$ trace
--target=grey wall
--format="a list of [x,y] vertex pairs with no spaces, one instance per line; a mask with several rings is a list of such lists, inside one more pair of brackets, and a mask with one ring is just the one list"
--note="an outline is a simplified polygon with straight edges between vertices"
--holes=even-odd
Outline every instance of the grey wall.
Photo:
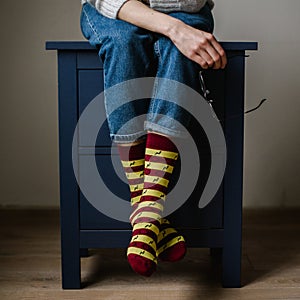
[[269,100],[257,111],[246,115],[245,130],[245,165],[244,188],[244,203],[248,206],[300,206],[300,186],[299,182],[300,176],[300,143],[299,136],[300,120],[299,116],[300,108],[299,96],[300,74],[300,36],[299,32],[300,26],[300,1],[294,0],[281,1],[243,0],[236,1],[232,0],[222,1],[216,6],[215,15],[217,22],[215,34],[223,40],[254,40],[259,42],[259,51],[251,53],[247,65],[246,108],[251,108],[256,105],[260,98],[265,97]]
[[[1,6],[0,18],[1,44],[0,52],[1,64],[1,146],[0,151],[1,167],[0,172],[1,192],[0,205],[23,206],[55,206],[59,205],[58,190],[57,94],[56,53],[44,50],[45,40],[82,40],[79,26],[80,0],[33,0],[29,1],[3,2]],[[260,98],[265,97],[269,100],[257,111],[246,115],[245,124],[245,164],[244,187],[244,206],[299,206],[300,187],[299,154],[300,150],[299,133],[299,122],[300,106],[298,98],[298,90],[300,83],[300,34],[300,1],[295,0],[279,1],[245,0],[217,1],[214,11],[216,21],[215,34],[220,41],[250,40],[259,42],[259,51],[251,53],[247,63],[246,109],[251,108],[257,104]]]

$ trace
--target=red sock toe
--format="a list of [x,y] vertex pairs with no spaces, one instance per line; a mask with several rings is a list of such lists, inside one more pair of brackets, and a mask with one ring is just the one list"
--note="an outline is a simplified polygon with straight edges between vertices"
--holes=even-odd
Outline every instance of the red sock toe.
[[186,250],[186,246],[185,241],[182,235],[181,235],[171,226],[170,222],[166,219],[161,219],[160,234],[159,232],[158,239],[157,254],[160,260],[164,261],[173,262],[180,260],[185,256]]

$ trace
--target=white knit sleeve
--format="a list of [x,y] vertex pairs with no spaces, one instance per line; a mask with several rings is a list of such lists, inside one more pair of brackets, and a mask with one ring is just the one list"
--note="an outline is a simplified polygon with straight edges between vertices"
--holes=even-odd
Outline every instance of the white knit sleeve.
[[96,8],[98,12],[105,16],[109,18],[116,19],[119,11],[123,4],[129,0],[85,0],[81,0],[82,5],[83,4],[87,2],[88,2]]
[[[159,11],[166,12],[176,11],[195,12],[199,11],[205,4],[207,2],[212,10],[214,6],[213,0],[143,0],[141,1],[147,4],[149,3],[151,8]],[[116,19],[119,11],[125,2],[129,1],[127,0],[81,0],[82,5],[87,2],[94,6],[101,14],[109,18]]]
[[178,11],[191,12],[196,12],[200,10],[206,3],[207,1],[210,6],[211,10],[213,8],[214,4],[212,0],[150,0],[150,7],[156,10],[164,12]]

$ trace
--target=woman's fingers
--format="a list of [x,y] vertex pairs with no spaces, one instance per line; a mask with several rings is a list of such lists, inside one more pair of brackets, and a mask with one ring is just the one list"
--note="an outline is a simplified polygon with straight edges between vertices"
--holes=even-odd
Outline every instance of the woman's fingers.
[[[206,60],[207,61],[209,66],[214,68],[215,69],[224,68],[226,65],[227,61],[225,52],[219,43],[218,43],[213,35],[209,33],[203,33],[207,40],[206,49],[205,49],[209,56]],[[207,57],[206,54],[205,57]],[[202,54],[203,56],[203,51]]]
[[212,68],[217,69],[225,67],[227,62],[226,55],[224,50],[211,33],[196,29],[190,26],[180,22],[180,26],[170,34],[170,38],[176,46],[185,56],[199,64],[203,69]]
[[208,65],[207,62],[202,58],[203,57],[195,53],[193,54],[189,57],[187,58],[189,58],[198,64],[204,69],[207,69],[208,67]]
[[197,51],[197,55],[199,55],[203,60],[205,65],[207,65],[207,67],[213,67],[213,66],[215,62],[211,55],[207,52],[204,50],[201,49]]
[[224,50],[220,44],[217,41],[213,35],[209,34],[208,35],[208,40],[209,40],[211,45],[215,51],[212,52],[211,55],[215,55],[216,52],[217,54],[217,56],[215,56],[216,62],[215,66],[217,67],[215,68],[222,68],[222,69],[226,66],[227,62],[226,54]]
[[216,40],[212,34],[205,32],[204,31],[202,36],[199,40],[194,46],[194,54],[192,59],[201,65],[201,67],[205,69],[208,68],[218,69],[223,68],[226,66],[227,61],[225,52],[221,46]]

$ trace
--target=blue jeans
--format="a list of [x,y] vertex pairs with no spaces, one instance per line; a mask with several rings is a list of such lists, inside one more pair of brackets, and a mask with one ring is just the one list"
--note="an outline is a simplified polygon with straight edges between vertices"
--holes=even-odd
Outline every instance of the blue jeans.
[[[172,99],[172,102],[160,99],[159,93],[168,93],[161,88],[156,89],[156,78],[166,78],[187,85],[200,93],[201,89],[198,74],[201,68],[200,66],[183,55],[175,46],[170,39],[162,35],[144,29],[118,19],[111,19],[101,15],[90,3],[85,3],[82,8],[80,23],[83,36],[100,51],[98,53],[103,63],[104,73],[104,89],[106,90],[118,84],[132,79],[149,77],[153,77],[153,92],[151,98],[134,101],[126,101],[128,94],[128,90],[115,93],[105,94],[105,105],[110,134],[113,141],[117,143],[127,143],[135,141],[148,131],[153,131],[175,137],[183,137],[187,134],[182,129],[189,125],[190,115],[181,106],[182,101],[186,101],[182,95],[176,99]],[[213,33],[214,21],[210,8],[206,4],[198,13],[173,12],[168,14],[195,28]],[[138,118],[140,114],[144,119]],[[137,121],[130,122],[133,119]]]

